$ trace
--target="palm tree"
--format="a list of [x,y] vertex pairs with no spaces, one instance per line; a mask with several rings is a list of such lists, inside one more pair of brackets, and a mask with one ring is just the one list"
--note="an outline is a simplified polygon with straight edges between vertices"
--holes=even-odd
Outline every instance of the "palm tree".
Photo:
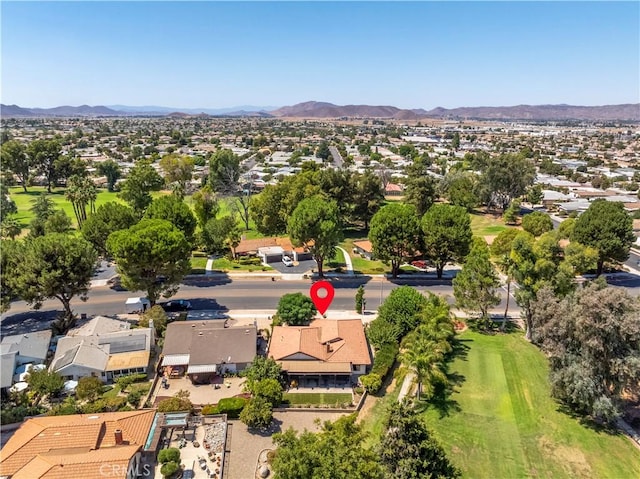
[[422,328],[418,328],[408,339],[407,348],[402,355],[403,360],[416,376],[418,383],[417,399],[420,400],[423,386],[425,387],[425,392],[428,398],[432,397],[436,383],[447,384],[447,376],[443,369],[444,355],[452,349],[448,341],[435,341],[427,337]]

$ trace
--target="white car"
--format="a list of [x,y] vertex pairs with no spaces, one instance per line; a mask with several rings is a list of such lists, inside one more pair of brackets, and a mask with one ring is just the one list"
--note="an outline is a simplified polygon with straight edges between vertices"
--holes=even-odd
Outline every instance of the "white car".
[[282,261],[285,266],[289,267],[293,266],[293,261],[289,256],[285,255],[282,257]]

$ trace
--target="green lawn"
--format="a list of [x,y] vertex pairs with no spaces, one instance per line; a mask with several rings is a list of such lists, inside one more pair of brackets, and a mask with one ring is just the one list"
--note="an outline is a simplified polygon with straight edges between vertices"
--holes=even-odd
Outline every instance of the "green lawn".
[[633,478],[640,477],[640,453],[626,437],[597,430],[580,424],[578,420],[559,411],[559,405],[550,397],[546,360],[538,349],[525,341],[520,334],[490,336],[468,331],[459,337],[468,348],[466,357],[459,357],[451,364],[451,369],[461,380],[445,409],[430,408],[425,414],[429,425],[452,459],[464,471],[464,477],[477,478]]
[[[10,198],[16,203],[18,211],[15,217],[21,224],[22,228],[27,228],[34,216],[30,209],[39,195],[46,191],[46,187],[29,187],[26,194],[21,187],[9,187]],[[53,201],[56,208],[62,209],[72,220],[72,225],[77,226],[76,220],[72,205],[65,197],[63,188],[55,188],[49,195]],[[105,203],[113,201],[124,203],[115,192],[109,192],[106,190],[99,190],[96,202],[96,208]]]
[[218,258],[213,261],[212,269],[214,270],[226,272],[241,271],[246,271],[250,272],[255,271],[270,271],[273,269],[271,267],[262,265],[244,265],[237,262],[232,261],[226,258]]
[[284,393],[283,398],[284,401],[288,401],[290,405],[301,405],[305,404],[320,405],[330,405],[351,404],[352,400],[352,395],[349,393]]
[[372,261],[362,258],[360,255],[353,253],[353,245],[354,239],[347,239],[339,245],[342,247],[348,252],[351,258],[354,272],[361,274],[381,274],[391,269],[386,266],[380,261]]
[[481,236],[491,236],[499,234],[502,231],[508,228],[501,217],[497,216],[473,213],[471,215],[471,227],[474,235]]

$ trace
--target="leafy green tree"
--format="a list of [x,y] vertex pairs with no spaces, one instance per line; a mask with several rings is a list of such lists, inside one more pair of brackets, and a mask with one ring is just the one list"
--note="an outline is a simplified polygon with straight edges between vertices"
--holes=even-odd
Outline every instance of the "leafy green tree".
[[557,232],[559,239],[567,239],[571,238],[575,224],[576,219],[572,218],[567,218],[562,221],[558,227]]
[[630,248],[636,238],[633,232],[633,221],[631,217],[624,209],[624,205],[619,202],[611,202],[604,200],[595,200],[589,207],[575,222],[571,240],[597,249],[599,254],[597,265],[597,275],[601,275],[605,260],[624,262],[628,257]]
[[82,400],[93,401],[99,398],[102,393],[102,389],[104,385],[102,381],[98,378],[93,376],[87,376],[79,379],[78,384],[76,388],[76,397]]
[[158,462],[161,464],[165,464],[169,462],[174,462],[179,463],[181,455],[179,448],[168,448],[166,449],[161,449],[158,454]]
[[158,403],[158,412],[191,412],[193,409],[193,404],[189,398],[189,391],[179,390],[173,397],[163,400]]
[[10,217],[4,217],[0,223],[0,238],[5,239],[15,239],[15,237],[19,236],[22,230],[20,223],[16,218]]
[[414,330],[420,322],[419,315],[427,300],[423,294],[411,287],[406,285],[393,289],[378,310],[378,315],[375,321],[382,321],[396,326],[398,334],[396,339],[400,339],[409,332]]
[[313,175],[311,181],[319,186],[323,195],[329,200],[333,200],[338,207],[341,222],[345,223],[350,219],[354,205],[354,195],[355,191],[351,172],[344,169],[335,169],[329,168],[318,171]]
[[160,471],[164,478],[169,478],[174,476],[180,469],[180,464],[177,462],[167,462],[161,466],[161,471]]
[[141,290],[146,291],[149,300],[153,306],[160,296],[169,297],[175,294],[183,277],[191,271],[191,247],[181,231],[165,220],[146,219],[126,230],[117,231],[111,234],[107,241],[107,250],[115,258],[124,287],[133,291]]
[[47,370],[46,368],[37,370],[30,368],[26,381],[28,383],[30,390],[42,397],[49,395],[55,395],[64,389],[64,380],[58,373]]
[[265,428],[269,426],[273,419],[273,413],[272,404],[264,397],[258,396],[249,400],[243,409],[240,414],[240,420],[250,428]]
[[384,425],[384,432],[376,451],[389,477],[397,479],[436,478],[443,479],[460,477],[461,473],[448,459],[444,450],[430,433],[423,419],[409,406],[395,403],[391,408],[389,416]]
[[10,198],[9,194],[9,190],[4,181],[0,180],[0,220],[4,220],[8,216],[17,213],[17,207],[14,201]]
[[478,205],[479,201],[477,193],[477,188],[478,178],[476,174],[469,172],[449,172],[445,178],[444,191],[444,195],[450,204],[463,207],[469,211]]
[[360,285],[357,290],[356,294],[355,299],[356,312],[359,314],[362,314],[364,309],[365,299],[365,293],[364,286]]
[[27,146],[27,150],[28,161],[30,165],[36,168],[38,173],[44,176],[47,182],[47,191],[51,194],[51,188],[57,180],[58,172],[56,168],[56,162],[60,156],[61,152],[61,147],[59,142],[54,139],[49,140],[41,139],[31,141]]
[[306,431],[299,434],[291,428],[282,433],[274,434],[273,441],[277,448],[271,463],[275,477],[291,479],[351,479],[355,478],[364,479],[381,479],[385,477],[376,454],[364,445],[367,436],[360,425],[356,424],[356,415],[348,415],[341,418],[332,423],[328,422],[324,423],[320,432],[316,434]]
[[11,302],[17,294],[12,281],[13,276],[13,272],[17,267],[18,255],[19,249],[23,244],[15,241],[3,239],[0,244],[0,312],[6,312],[10,307]]
[[64,317],[60,323],[60,328],[65,331],[74,324],[75,318],[72,312],[70,303],[73,297],[78,295],[82,301],[86,301],[90,281],[94,271],[97,259],[97,255],[91,244],[79,237],[62,234],[49,234],[24,242],[16,252],[15,268],[11,273],[11,288],[18,296],[36,309],[40,308],[45,299],[56,298],[62,303],[65,313]]
[[541,289],[533,308],[536,327],[535,340],[549,357],[552,394],[577,412],[605,422],[612,422],[620,415],[623,402],[623,394],[637,394],[640,390],[640,307],[637,301],[623,289],[607,287],[605,282],[594,281],[561,300],[548,288]]
[[97,165],[96,169],[99,174],[105,176],[107,180],[107,187],[109,192],[113,192],[115,187],[116,182],[121,178],[122,173],[119,164],[115,161],[111,159],[107,159]]
[[145,210],[152,201],[150,191],[159,191],[162,187],[164,183],[163,179],[149,163],[145,161],[140,161],[131,169],[126,179],[123,183],[121,187],[120,197],[128,203],[140,218]]
[[279,301],[276,314],[279,321],[285,324],[293,326],[307,324],[315,316],[317,310],[311,299],[307,296],[301,293],[287,293],[282,296]]
[[380,259],[391,263],[392,276],[396,279],[401,264],[414,255],[419,245],[419,221],[414,206],[397,203],[392,203],[383,207],[372,217],[369,238],[371,242],[374,255]]
[[528,188],[526,194],[528,202],[533,205],[537,205],[543,202],[544,195],[542,185],[538,184],[534,184]]
[[91,243],[99,254],[105,256],[108,254],[106,247],[106,242],[109,235],[113,232],[126,229],[134,225],[137,221],[134,211],[129,207],[117,202],[109,202],[100,206],[93,214],[89,215],[82,225],[81,230],[82,236]]
[[153,200],[145,212],[144,219],[155,219],[166,220],[172,224],[182,232],[189,243],[193,245],[194,237],[194,233],[197,225],[197,221],[189,206],[179,197],[173,194],[161,196]]
[[214,191],[223,194],[235,194],[238,186],[238,181],[240,177],[240,158],[228,149],[222,149],[215,152],[210,161],[209,168],[209,177],[208,184],[212,187]]
[[519,214],[521,209],[521,205],[519,200],[515,200],[510,202],[509,206],[504,209],[503,214],[503,219],[507,225],[515,225],[517,222]]
[[319,277],[323,279],[323,265],[326,258],[331,258],[335,253],[335,248],[342,238],[342,232],[337,205],[332,201],[326,202],[317,197],[313,197],[301,201],[296,208],[288,222],[288,230],[292,243],[297,246],[303,245],[309,250],[317,264]]
[[65,198],[72,203],[73,208],[79,228],[82,228],[83,223],[87,218],[87,206],[89,206],[91,214],[95,212],[95,202],[97,198],[97,190],[93,182],[90,178],[81,177],[75,174],[69,178],[65,192]]
[[405,195],[404,199],[405,203],[415,206],[418,216],[421,217],[426,213],[434,202],[436,197],[436,192],[435,183],[428,171],[428,163],[421,157],[417,157],[412,165],[407,169],[407,177],[405,181]]
[[206,186],[196,192],[192,195],[193,209],[201,229],[211,219],[216,217],[220,210],[220,207],[215,194],[208,184]]
[[178,196],[182,198],[186,191],[187,184],[192,178],[194,166],[194,162],[193,158],[186,156],[182,156],[175,154],[170,154],[162,157],[160,161],[160,166],[163,171],[165,176],[165,180],[167,184],[176,184]]
[[481,320],[487,325],[490,321],[489,308],[500,304],[500,297],[497,293],[499,282],[489,258],[489,249],[484,239],[476,237],[470,252],[462,269],[453,280],[453,287],[456,303],[461,309],[471,312],[479,312]]
[[83,159],[76,157],[74,152],[68,152],[70,153],[58,157],[54,164],[55,169],[56,183],[66,180],[74,176],[77,176],[81,178],[88,178],[87,164]]
[[512,200],[525,194],[528,187],[532,185],[536,174],[534,164],[530,159],[518,154],[509,154],[505,153],[495,157],[489,157],[483,169],[480,180],[482,187],[483,194],[482,200],[489,205],[494,204],[504,211]]
[[401,335],[402,331],[398,325],[387,320],[379,319],[375,319],[369,323],[366,329],[366,334],[369,341],[375,350],[379,350],[386,344],[392,344],[397,343],[398,339]]
[[536,211],[523,216],[522,221],[522,228],[526,231],[537,237],[546,232],[553,230],[553,223],[550,216],[543,212]]
[[351,177],[352,199],[352,213],[353,219],[364,222],[364,229],[369,229],[369,223],[374,215],[377,213],[384,203],[384,192],[381,180],[379,176],[370,170],[366,170],[363,174],[356,174]]
[[72,227],[72,221],[70,217],[61,209],[56,209],[46,220],[44,223],[44,234],[57,233],[67,233]]
[[421,223],[425,253],[432,261],[436,268],[437,278],[442,278],[444,267],[451,260],[462,261],[469,252],[472,236],[469,214],[463,207],[443,204],[436,204],[423,217]]
[[281,386],[284,386],[284,376],[281,366],[272,358],[266,358],[262,356],[256,356],[250,366],[243,371],[241,375],[247,378],[246,385],[247,390],[253,392],[254,386],[259,382],[263,380],[272,379],[278,381]]
[[237,219],[233,216],[228,215],[221,218],[213,218],[209,219],[202,230],[200,241],[204,250],[211,254],[222,254],[228,250],[229,246],[228,238],[236,237],[235,233],[238,229]]
[[511,254],[513,241],[520,231],[516,229],[506,229],[499,233],[490,246],[490,253],[494,258],[497,266],[506,277],[507,290],[505,311],[501,328],[504,330],[507,321],[511,292],[511,285],[513,281],[513,271],[514,265],[511,258]]
[[153,323],[156,335],[159,338],[163,338],[168,322],[168,317],[161,305],[155,305],[149,308],[141,314],[138,324],[141,327],[149,327]]
[[455,132],[451,141],[451,145],[454,150],[457,150],[460,146],[460,136],[459,132]]
[[283,396],[283,389],[281,383],[278,379],[270,378],[266,378],[251,384],[251,393],[256,397],[264,398],[272,407],[279,407],[282,402]]
[[4,171],[8,171],[17,177],[21,184],[26,194],[32,167],[30,157],[27,153],[26,147],[20,142],[16,140],[10,140],[3,143],[0,149],[0,164]]

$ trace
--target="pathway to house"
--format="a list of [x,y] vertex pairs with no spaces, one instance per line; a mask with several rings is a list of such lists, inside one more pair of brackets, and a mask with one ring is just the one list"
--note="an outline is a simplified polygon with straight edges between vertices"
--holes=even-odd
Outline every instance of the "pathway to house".
[[401,403],[409,392],[413,384],[415,378],[415,374],[411,372],[408,372],[405,377],[400,391],[398,397],[398,402]]
[[205,267],[205,272],[208,276],[209,275],[213,273],[213,266],[214,258],[211,256],[209,256]]
[[350,255],[349,254],[344,248],[337,246],[336,248],[342,252],[345,261],[347,274],[350,275],[354,275],[353,267]]

